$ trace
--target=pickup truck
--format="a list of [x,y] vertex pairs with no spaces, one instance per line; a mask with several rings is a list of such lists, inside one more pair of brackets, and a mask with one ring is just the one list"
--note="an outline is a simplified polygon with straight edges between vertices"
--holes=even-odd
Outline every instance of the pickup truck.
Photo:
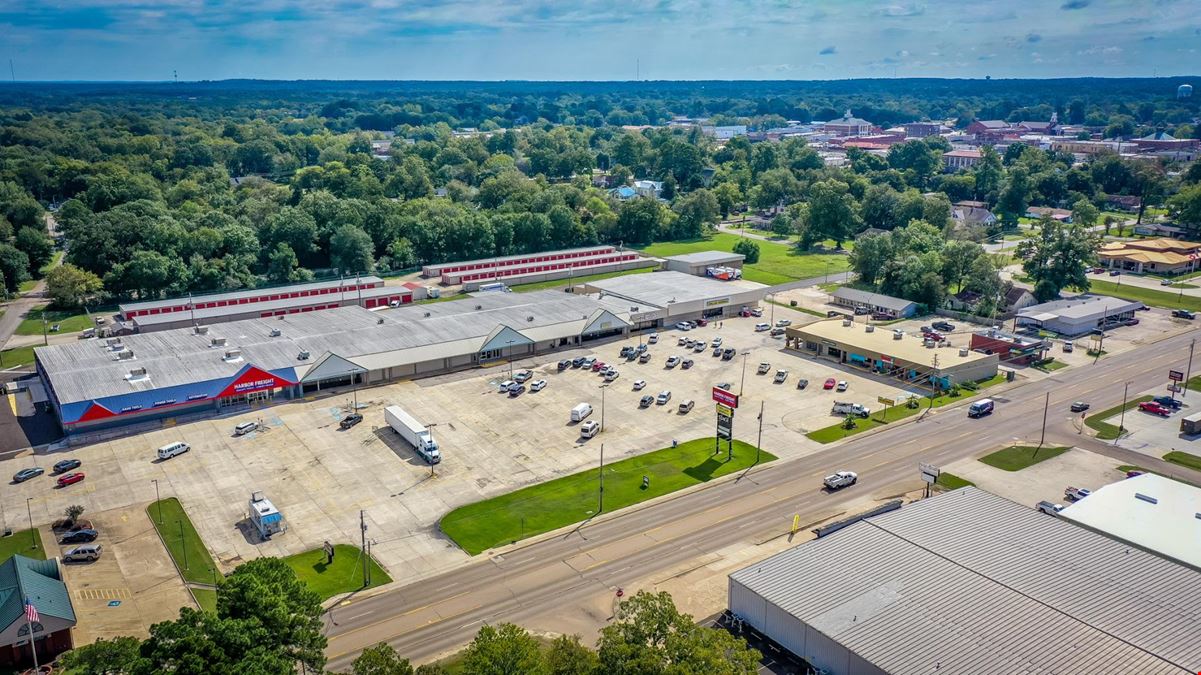
[[1068,486],[1065,491],[1065,499],[1072,501],[1078,501],[1092,494],[1091,491],[1085,488],[1077,488]]
[[863,418],[867,418],[870,414],[870,409],[858,403],[846,402],[841,402],[835,401],[832,408],[832,414],[853,415]]
[[850,471],[840,471],[823,478],[823,484],[829,491],[837,490],[847,486],[854,485],[857,480],[857,474]]

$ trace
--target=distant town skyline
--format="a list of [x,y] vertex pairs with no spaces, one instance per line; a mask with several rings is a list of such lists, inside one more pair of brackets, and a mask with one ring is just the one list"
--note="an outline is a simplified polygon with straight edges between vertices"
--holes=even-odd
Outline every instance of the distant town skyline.
[[487,3],[459,0],[329,0],[319,3],[285,0],[238,2],[219,0],[0,0],[0,55],[13,63],[4,80],[172,80],[247,78],[276,79],[560,80],[829,79],[872,77],[980,77],[1169,76],[1196,70],[1201,42],[1201,16],[1195,0],[1018,0],[1004,2],[784,0],[769,3],[677,0],[621,5],[585,0],[570,3],[530,0]]

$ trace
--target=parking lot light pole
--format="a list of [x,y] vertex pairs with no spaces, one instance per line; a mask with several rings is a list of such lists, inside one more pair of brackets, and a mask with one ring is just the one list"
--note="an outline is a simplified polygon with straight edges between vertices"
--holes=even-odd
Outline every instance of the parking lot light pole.
[[158,479],[152,479],[153,484],[154,483],[156,491],[156,501],[158,513],[158,523],[160,526],[163,524],[162,515],[162,508],[161,499],[159,495],[159,483]]
[[774,309],[775,305],[774,300],[774,294],[767,294],[767,298],[770,305],[769,323],[771,323],[774,327]]
[[742,351],[743,359],[742,373],[741,377],[739,395],[741,397],[743,393],[745,382],[745,376],[747,357],[751,351],[747,350],[743,352]]
[[29,519],[31,534],[31,549],[37,549],[37,534],[34,529],[30,505],[33,498],[28,496],[27,501],[27,514]]
[[513,340],[507,341],[509,355],[510,377],[509,379],[512,380],[514,375],[513,376],[512,348]]
[[603,510],[603,474],[604,444],[602,441],[600,449],[600,464],[598,472],[598,505],[597,514],[599,515]]
[[605,428],[605,391],[609,385],[609,383],[604,383],[599,386],[602,393],[602,399],[601,418],[600,429],[599,431],[603,432]]
[[182,520],[176,520],[179,527],[184,566],[186,572],[189,568],[187,557],[186,540],[182,523]]
[[1121,436],[1122,432],[1124,429],[1124,415],[1126,410],[1127,396],[1128,389],[1130,382],[1126,382],[1124,386],[1123,399],[1118,432],[1114,440],[1113,445],[1117,445],[1118,440]]
[[760,460],[761,444],[762,431],[764,411],[764,401],[761,401],[761,405],[760,412],[758,416],[758,430],[756,446],[756,456],[754,464],[758,464]]

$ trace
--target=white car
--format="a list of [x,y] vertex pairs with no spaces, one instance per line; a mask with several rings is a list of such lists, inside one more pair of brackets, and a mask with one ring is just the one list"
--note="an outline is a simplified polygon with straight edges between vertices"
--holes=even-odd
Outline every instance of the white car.
[[691,325],[686,322],[678,322],[675,326],[678,330],[685,331],[691,330]]
[[681,336],[678,340],[677,345],[680,346],[684,346],[689,342],[689,338],[688,338]]
[[658,341],[658,335],[659,334],[655,333],[648,336],[647,341],[648,344],[656,344]]
[[633,381],[633,390],[636,391],[642,390],[647,384],[645,380],[639,380]]
[[857,480],[857,474],[850,471],[839,471],[824,478],[823,483],[826,488],[830,490],[837,490],[855,484]]
[[605,374],[604,378],[606,382],[611,382],[616,380],[619,376],[619,372],[615,369],[611,369]]
[[847,390],[848,386],[848,382],[844,380],[839,380],[836,386],[836,391],[843,392]]
[[758,367],[757,372],[759,375],[765,374],[770,371],[771,367],[770,363],[765,362],[761,362]]
[[698,342],[694,345],[693,352],[699,353],[705,351],[707,347],[706,343],[702,342]]
[[717,347],[721,345],[723,341],[721,337],[716,337],[712,340],[711,344],[713,347]]
[[788,375],[788,371],[784,369],[779,369],[776,373],[774,377],[774,383],[783,383],[787,379]]
[[597,435],[600,430],[600,423],[594,420],[589,420],[580,425],[580,435],[584,438],[591,438]]
[[667,359],[666,364],[667,368],[673,368],[681,363],[681,358],[678,356],[672,356]]
[[541,390],[546,387],[547,381],[543,379],[539,379],[531,383],[530,388],[530,392],[536,392]]
[[499,384],[498,389],[499,393],[508,393],[511,387],[517,384],[511,380],[506,380]]
[[786,327],[791,325],[791,321],[787,319],[781,319],[776,321],[776,327]]
[[656,403],[660,405],[665,405],[670,401],[671,397],[671,392],[667,390],[660,392],[656,398]]

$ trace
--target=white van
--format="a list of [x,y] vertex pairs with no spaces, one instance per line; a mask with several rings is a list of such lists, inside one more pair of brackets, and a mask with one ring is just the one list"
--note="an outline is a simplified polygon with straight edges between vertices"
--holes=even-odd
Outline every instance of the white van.
[[240,436],[249,433],[258,429],[258,423],[255,421],[246,421],[235,426],[234,433],[235,436]]
[[157,451],[157,455],[160,460],[165,460],[184,453],[190,450],[190,446],[183,442],[175,442],[159,448]]
[[755,326],[755,332],[761,332],[770,330],[771,326],[767,323],[757,323]]
[[580,422],[592,414],[593,408],[591,404],[587,403],[580,403],[571,410],[570,418],[572,422]]
[[691,411],[696,403],[693,400],[689,399],[680,403],[678,409],[678,414],[685,414]]

